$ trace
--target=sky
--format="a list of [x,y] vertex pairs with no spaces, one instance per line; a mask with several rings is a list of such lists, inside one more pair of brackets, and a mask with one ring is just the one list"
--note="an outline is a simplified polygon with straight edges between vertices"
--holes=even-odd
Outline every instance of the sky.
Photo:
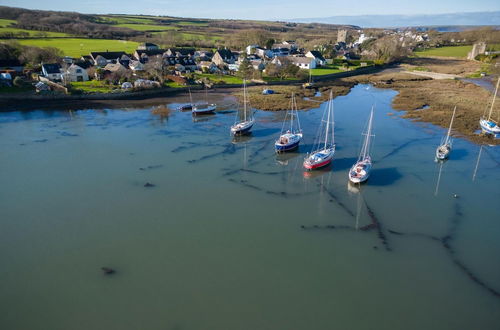
[[344,0],[317,0],[313,1],[295,0],[254,0],[250,1],[206,0],[101,0],[74,1],[60,0],[0,0],[0,5],[33,9],[65,11],[74,11],[82,13],[91,13],[102,14],[113,13],[159,15],[198,18],[253,19],[264,20],[283,20],[297,18],[323,17],[345,15],[363,15],[402,14],[406,15],[419,14],[433,14],[467,12],[500,11],[500,0],[421,0],[417,1],[399,0],[358,0],[349,2]]

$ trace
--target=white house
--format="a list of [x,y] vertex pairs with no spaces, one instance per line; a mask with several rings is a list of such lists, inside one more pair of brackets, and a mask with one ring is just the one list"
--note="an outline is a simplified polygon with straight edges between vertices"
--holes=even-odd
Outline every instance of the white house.
[[295,57],[291,56],[293,57],[288,57],[291,63],[297,66],[302,69],[312,69],[316,68],[316,61],[314,58],[306,57]]
[[316,63],[315,59],[308,57],[283,56],[279,56],[281,57],[276,57],[270,62],[275,65],[280,66],[285,64],[288,62],[291,64],[295,65],[302,69],[312,69],[316,68]]
[[326,61],[319,51],[309,51],[305,56],[309,58],[313,58],[316,62],[316,66],[322,66],[326,65]]
[[66,70],[63,75],[64,77],[64,81],[69,82],[75,82],[88,81],[89,77],[87,71],[79,66],[75,64],[71,64]]
[[62,75],[61,68],[60,64],[55,63],[57,64],[42,64],[42,75],[46,78],[52,81],[62,81]]

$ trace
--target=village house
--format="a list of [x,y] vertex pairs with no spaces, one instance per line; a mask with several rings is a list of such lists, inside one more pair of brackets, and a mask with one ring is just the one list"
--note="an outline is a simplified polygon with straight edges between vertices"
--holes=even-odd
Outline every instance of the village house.
[[7,72],[13,74],[19,74],[23,72],[24,68],[24,67],[20,62],[19,60],[15,59],[8,59],[4,60],[0,60],[0,72]]
[[104,68],[107,74],[113,73],[122,74],[126,74],[129,72],[131,72],[126,67],[119,63],[108,63]]
[[316,63],[315,59],[308,57],[290,57],[290,62],[295,65],[302,69],[312,69],[316,68]]
[[194,56],[196,51],[194,48],[170,48],[165,52],[167,56],[173,56],[177,57],[184,56]]
[[286,56],[286,57],[280,56],[282,57],[276,57],[270,62],[278,66],[281,66],[287,63],[287,62],[291,64],[295,65],[302,69],[312,69],[316,68],[316,62],[313,58],[307,57]]
[[146,50],[141,50],[137,49],[134,53],[133,56],[136,60],[140,61],[143,63],[147,63],[150,58],[163,56],[165,52],[166,51],[162,49]]
[[129,63],[129,67],[132,71],[136,72],[137,71],[143,71],[144,69],[144,65],[141,61],[131,60]]
[[116,52],[109,52],[105,51],[107,52],[91,52],[90,55],[94,65],[101,67],[103,67],[110,63],[114,63],[118,62],[123,55],[126,55],[126,53],[122,51]]
[[174,57],[176,56],[164,56],[163,59],[164,63],[168,66],[172,66],[177,67],[175,66],[180,65],[184,68],[180,71],[182,72],[186,71],[187,72],[193,72],[197,70],[198,66],[194,60],[194,59],[188,56]]
[[257,60],[250,60],[250,63],[255,70],[263,71],[265,68],[265,66],[264,61],[263,61],[259,59]]
[[63,75],[63,80],[66,82],[77,82],[88,81],[89,77],[87,71],[81,67],[75,64],[71,64],[65,71]]
[[322,66],[326,65],[326,61],[319,51],[313,51],[315,50],[307,52],[305,56],[311,58],[313,58],[316,62],[316,67]]
[[218,71],[219,70],[216,64],[210,61],[200,61],[198,64],[199,69],[202,71],[207,71],[211,73],[214,73]]
[[117,60],[119,63],[126,67],[128,67],[131,60],[131,58],[127,55],[125,54],[123,55],[118,59]]
[[236,60],[236,58],[233,53],[228,49],[221,49],[217,50],[212,59],[212,62],[219,66],[223,66],[229,64],[234,64]]
[[202,61],[211,61],[212,58],[214,54],[212,53],[214,52],[206,51],[196,51],[193,56],[195,60]]
[[55,64],[42,64],[42,76],[52,81],[62,81],[62,78],[61,65],[57,63],[53,63]]
[[147,50],[149,51],[154,50],[158,50],[159,48],[159,46],[153,43],[152,43],[144,42],[146,43],[142,43],[136,48],[139,50]]

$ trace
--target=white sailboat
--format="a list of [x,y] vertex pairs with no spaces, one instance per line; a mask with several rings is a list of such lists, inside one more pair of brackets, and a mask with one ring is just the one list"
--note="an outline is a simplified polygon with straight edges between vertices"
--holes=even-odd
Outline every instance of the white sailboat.
[[232,125],[230,130],[232,135],[241,135],[248,134],[253,126],[254,122],[253,115],[247,116],[248,109],[248,98],[246,90],[246,82],[244,79],[243,84],[243,96],[244,100],[243,103],[244,107],[243,112],[243,118],[240,120],[238,112],[236,122]]
[[483,115],[480,120],[480,124],[481,128],[484,133],[496,135],[500,134],[500,128],[498,120],[498,117],[497,120],[492,119],[492,114],[496,97],[497,94],[500,81],[500,76],[497,80],[497,82],[492,102],[488,116]]
[[371,139],[374,135],[372,135],[372,131],[373,115],[374,111],[372,106],[366,132],[364,133],[365,137],[358,160],[351,168],[349,172],[349,180],[354,183],[360,183],[366,181],[369,177],[372,167],[372,163],[370,155]]
[[192,105],[192,114],[196,116],[196,115],[213,114],[216,109],[216,104],[212,104],[208,103],[208,91],[206,87],[205,86],[206,96],[206,102]]
[[[315,144],[312,151],[305,159],[303,165],[307,170],[311,170],[321,168],[331,164],[335,152],[334,129],[333,99],[332,90],[330,93],[330,100],[324,112],[318,134],[317,142]],[[323,133],[322,126],[326,126]]]
[[[291,110],[287,111],[282,127],[279,139],[275,143],[275,149],[277,153],[295,150],[298,146],[303,136],[298,115],[298,111],[294,93],[292,93],[291,102]],[[285,129],[286,122],[288,117],[290,117],[290,126]],[[293,119],[296,118],[296,120]]]
[[451,151],[452,147],[452,140],[450,136],[453,122],[456,111],[456,105],[455,107],[452,116],[449,128],[447,134],[440,144],[436,150],[436,159],[440,160],[444,160],[447,159]]

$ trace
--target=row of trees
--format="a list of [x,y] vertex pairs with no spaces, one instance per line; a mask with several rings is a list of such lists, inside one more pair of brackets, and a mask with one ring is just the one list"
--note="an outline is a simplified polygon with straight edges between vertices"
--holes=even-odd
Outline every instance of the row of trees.
[[102,23],[97,16],[80,14],[73,12],[64,12],[48,11],[32,10],[0,6],[0,18],[4,18],[17,20],[16,27],[30,30],[60,32],[85,36],[93,38],[128,38],[144,34],[141,32],[126,28],[114,27],[110,25]]
[[25,46],[13,41],[5,42],[0,43],[0,59],[4,60],[17,59],[29,69],[35,69],[40,67],[40,63],[57,63],[61,61],[63,54],[59,49],[52,47],[47,47],[43,48],[32,46]]
[[[265,70],[266,75],[270,77],[276,77],[282,79],[293,78],[304,79],[308,76],[308,72],[306,70],[302,70],[297,66],[285,59],[281,60],[281,65],[277,65],[272,63],[267,63]],[[262,79],[262,72],[254,68],[249,60],[245,57],[241,62],[239,68],[238,75],[246,79]]]

